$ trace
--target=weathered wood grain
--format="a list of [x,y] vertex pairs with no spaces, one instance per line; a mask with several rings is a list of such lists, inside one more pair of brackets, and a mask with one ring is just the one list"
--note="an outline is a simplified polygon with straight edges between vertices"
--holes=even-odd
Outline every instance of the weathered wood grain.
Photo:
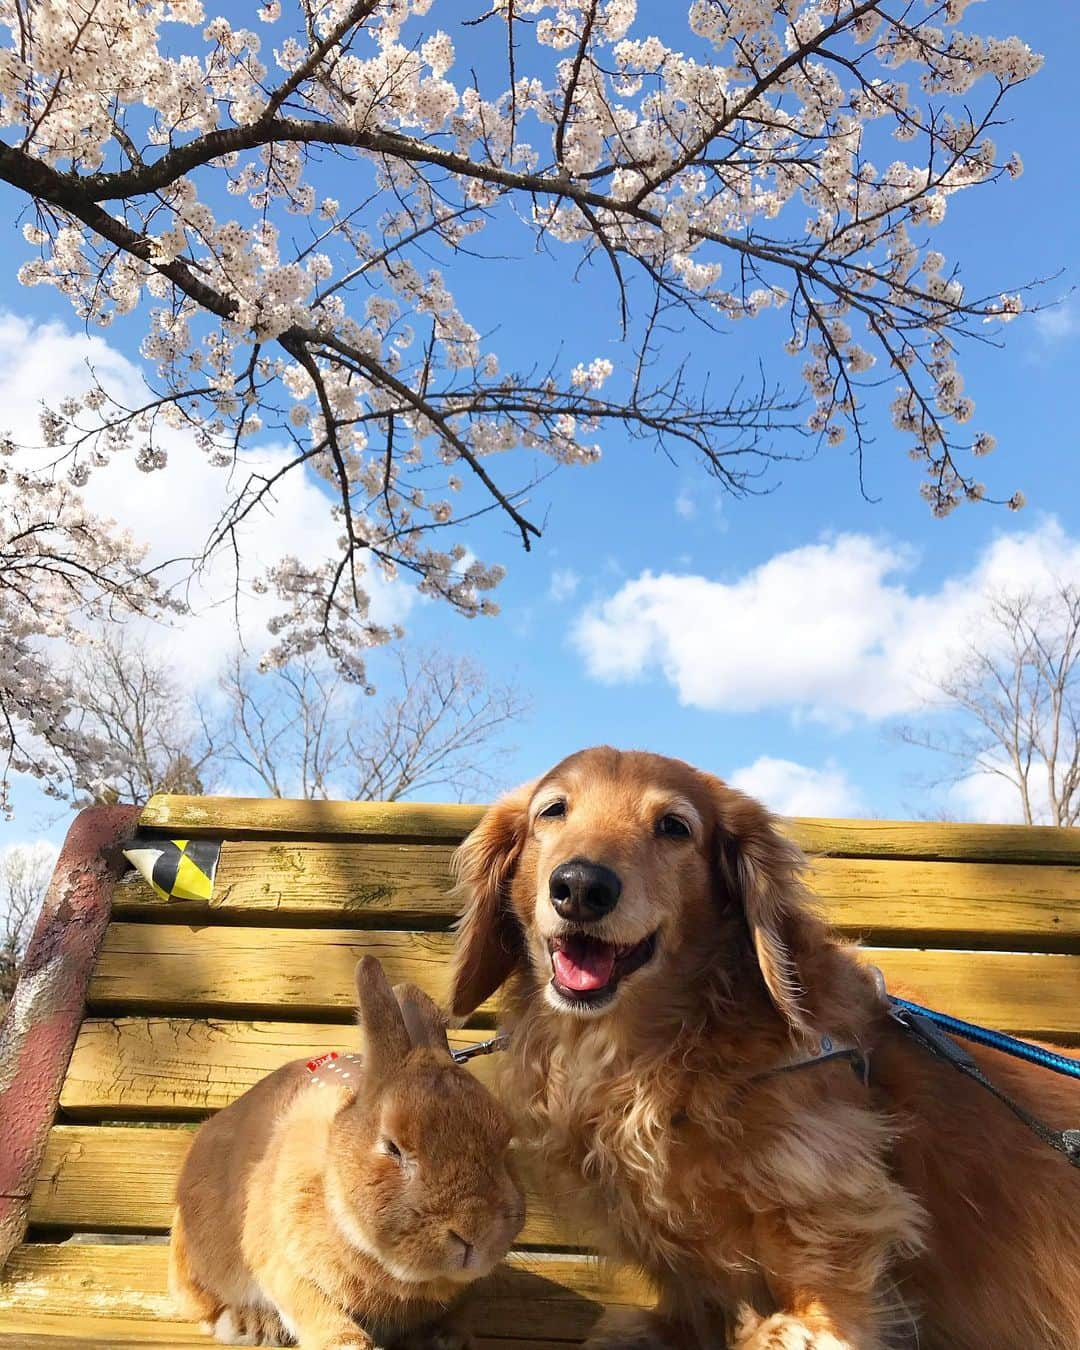
[[[140,1319],[34,1313],[30,1311],[12,1310],[4,1312],[0,1327],[0,1346],[7,1350],[132,1350],[136,1347],[156,1347],[160,1350],[212,1350],[217,1343],[190,1324],[161,1320],[149,1321]],[[482,1330],[474,1339],[486,1350],[569,1350],[578,1342],[569,1340],[496,1338],[484,1336]]]
[[[292,800],[158,795],[150,799],[141,816],[141,826],[182,837],[331,839],[346,836],[405,841],[458,843],[479,820],[485,807],[447,804],[296,801]],[[807,852],[838,856],[922,858],[926,859],[1080,864],[1080,838],[1075,830],[1044,827],[926,822],[798,818],[785,822],[784,828]]]
[[[61,1108],[72,1115],[119,1120],[192,1118],[225,1105],[269,1072],[291,1060],[357,1046],[359,1033],[338,1025],[298,1022],[181,1018],[89,1018],[83,1022],[61,1097]],[[451,1032],[451,1045],[474,1044],[489,1032]],[[472,1062],[479,1079],[491,1083],[492,1057],[482,1057]]]
[[807,877],[826,919],[842,933],[886,945],[921,945],[1059,951],[1080,951],[1080,867],[1002,863],[843,858],[814,858]]
[[[176,1180],[196,1132],[194,1126],[147,1127],[59,1125],[51,1130],[42,1169],[31,1198],[31,1224],[96,1232],[163,1233],[172,1223]],[[522,1179],[527,1191],[527,1221],[516,1242],[519,1247],[586,1247],[587,1235],[575,1231],[566,1219],[557,1218],[541,1185],[531,1181],[526,1167]]]
[[1080,1040],[1080,956],[976,951],[951,951],[868,948],[862,955],[881,969],[891,990],[964,1019],[1023,1036],[1071,1045]]
[[[224,843],[211,904],[165,900],[134,874],[116,888],[113,911],[120,919],[404,928],[447,928],[457,915],[461,901],[451,893],[450,847],[442,845],[247,840]],[[885,943],[1077,950],[1080,946],[1080,867],[976,862],[941,862],[821,857],[812,862],[808,878],[827,918],[842,932]]]
[[1080,838],[1077,831],[1063,828],[947,822],[869,820],[844,820],[797,818],[783,824],[790,837],[808,854],[822,856],[1074,865],[1080,864]]
[[90,986],[88,1006],[190,1013],[194,1007],[200,1012],[267,1017],[335,1016],[349,1022],[355,1005],[354,968],[361,955],[378,956],[391,982],[414,982],[441,1002],[446,997],[452,939],[449,933],[370,930],[321,930],[114,923],[109,928]]
[[347,836],[394,840],[459,842],[482,817],[484,806],[398,802],[299,801],[286,799],[167,795],[156,795],[144,806],[140,826],[180,837],[279,838],[331,838]]
[[[167,1247],[163,1243],[148,1245],[64,1245],[30,1244],[17,1248],[0,1278],[0,1328],[7,1329],[9,1316],[26,1314],[79,1318],[175,1319],[166,1286]],[[581,1339],[593,1325],[603,1305],[625,1305],[650,1301],[649,1291],[641,1280],[628,1272],[607,1271],[588,1257],[513,1254],[476,1293],[476,1317],[488,1336],[519,1341]]]
[[[188,1016],[333,1017],[348,1021],[353,1004],[353,969],[361,953],[378,955],[393,981],[414,981],[438,1000],[445,998],[451,940],[450,934],[341,930],[308,930],[211,926],[195,929],[177,925],[112,924],[89,990],[92,1007],[105,1005],[124,1014],[134,1011],[182,1013]],[[1080,1031],[1080,956],[870,947],[864,957],[882,968],[889,980],[905,981],[924,992],[927,1001],[955,1015],[1011,1030],[1051,1036]]]
[[115,916],[179,918],[204,920],[240,918],[246,922],[290,920],[294,922],[397,926],[447,926],[461,905],[451,894],[450,860],[453,848],[444,844],[358,843],[342,839],[329,842],[227,840],[222,846],[211,903],[164,899],[134,872],[114,889]]

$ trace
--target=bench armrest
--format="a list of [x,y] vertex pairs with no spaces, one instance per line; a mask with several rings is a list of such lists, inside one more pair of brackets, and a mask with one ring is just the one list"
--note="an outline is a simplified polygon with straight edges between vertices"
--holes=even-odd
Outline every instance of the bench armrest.
[[84,1013],[88,982],[109,921],[113,886],[123,862],[118,847],[134,832],[141,809],[136,806],[89,807],[78,815],[68,831],[43,903],[12,1000],[0,1028],[0,1269],[26,1232],[30,1200],[67,1067]]

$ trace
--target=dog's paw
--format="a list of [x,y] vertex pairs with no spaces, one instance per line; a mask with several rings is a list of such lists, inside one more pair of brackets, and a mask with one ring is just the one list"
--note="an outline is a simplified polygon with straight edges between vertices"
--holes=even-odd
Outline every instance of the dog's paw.
[[763,1319],[754,1313],[746,1312],[739,1320],[731,1350],[855,1350],[849,1341],[839,1339],[831,1333],[812,1329],[798,1317],[779,1313]]
[[470,1333],[464,1327],[451,1324],[435,1322],[410,1331],[400,1338],[393,1341],[391,1350],[475,1350],[475,1343]]
[[617,1309],[605,1313],[584,1344],[581,1350],[676,1350],[679,1343],[677,1338],[671,1335],[663,1319],[656,1314],[645,1310],[629,1309]]

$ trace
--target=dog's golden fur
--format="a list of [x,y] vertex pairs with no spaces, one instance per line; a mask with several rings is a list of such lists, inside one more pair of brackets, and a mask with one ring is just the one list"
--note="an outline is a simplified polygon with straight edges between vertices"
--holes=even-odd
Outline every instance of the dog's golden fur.
[[[641,1266],[661,1289],[657,1311],[606,1325],[596,1336],[606,1344],[640,1347],[730,1344],[740,1350],[877,1350],[894,1344],[928,1350],[1076,1350],[1080,1345],[1080,1175],[983,1090],[912,1044],[887,1016],[867,971],[814,914],[800,880],[802,859],[758,803],[682,762],[603,748],[582,752],[493,806],[459,852],[456,865],[469,900],[459,931],[452,996],[455,1014],[464,1015],[502,984],[513,1035],[504,1088],[527,1136],[560,1179],[552,1191],[577,1205],[600,1249]],[[584,1014],[553,992],[550,944],[565,926],[549,900],[549,876],[558,863],[581,858],[611,868],[623,883],[618,905],[590,930],[624,950],[656,931],[655,956],[621,982],[607,1007]],[[976,1055],[992,1080],[1059,1128],[1080,1122],[1077,1085],[987,1050]],[[858,1045],[870,1056],[869,1088],[842,1062],[761,1078],[754,1076],[803,1057],[822,1032]],[[657,821],[672,810],[688,825],[689,838],[658,836]],[[559,819],[540,815],[552,802],[566,804]]]

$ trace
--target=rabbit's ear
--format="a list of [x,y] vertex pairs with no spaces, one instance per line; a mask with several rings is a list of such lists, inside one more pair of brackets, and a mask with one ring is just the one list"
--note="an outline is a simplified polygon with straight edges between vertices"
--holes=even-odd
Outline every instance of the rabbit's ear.
[[411,1048],[410,1037],[401,1010],[379,961],[371,955],[362,957],[354,971],[360,1018],[365,1037],[365,1065],[367,1082],[373,1086],[383,1081],[397,1069]]
[[429,996],[413,984],[401,984],[394,987],[393,992],[413,1046],[441,1051],[449,1056],[450,1052],[447,1038],[445,1016]]

